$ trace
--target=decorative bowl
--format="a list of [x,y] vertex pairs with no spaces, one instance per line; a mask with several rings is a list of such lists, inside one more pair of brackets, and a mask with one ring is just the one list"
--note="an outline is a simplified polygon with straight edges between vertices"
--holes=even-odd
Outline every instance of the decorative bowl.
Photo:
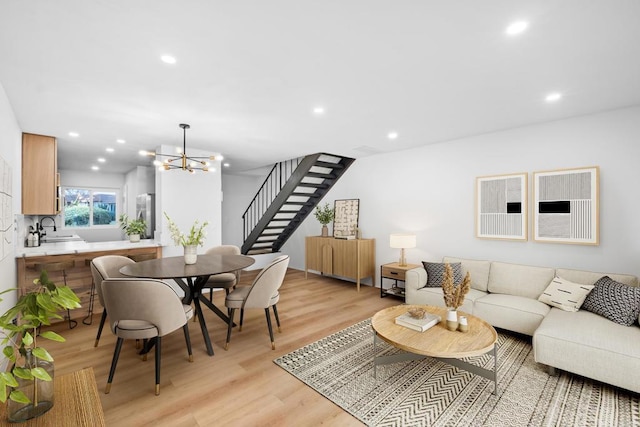
[[408,314],[413,318],[418,319],[423,319],[425,316],[426,312],[427,311],[421,308],[412,308],[408,310]]

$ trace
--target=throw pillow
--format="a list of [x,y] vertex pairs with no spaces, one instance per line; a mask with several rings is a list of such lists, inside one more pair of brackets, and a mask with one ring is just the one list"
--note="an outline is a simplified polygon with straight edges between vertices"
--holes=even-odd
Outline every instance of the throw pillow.
[[587,296],[594,287],[594,285],[585,285],[579,284],[557,277],[555,277],[538,299],[540,301],[546,304],[566,311],[575,312],[581,307]]
[[[434,263],[422,261],[423,265],[427,273],[427,282],[425,287],[441,287],[444,279],[445,269],[445,263]],[[449,263],[452,268],[454,285],[457,285],[462,283],[464,279],[464,275],[462,273],[461,263]]]
[[627,285],[614,281],[609,276],[604,276],[595,283],[595,287],[585,300],[582,308],[586,310],[602,316],[617,323],[627,326],[631,326],[638,318],[640,314],[640,288]]

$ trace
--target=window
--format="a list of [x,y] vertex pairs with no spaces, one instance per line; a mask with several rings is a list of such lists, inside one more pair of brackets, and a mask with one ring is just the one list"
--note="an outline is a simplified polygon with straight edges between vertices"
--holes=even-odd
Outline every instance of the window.
[[65,227],[91,227],[114,226],[118,225],[117,219],[118,205],[117,207],[118,193],[116,190],[104,189],[94,189],[65,187],[63,190],[63,214]]

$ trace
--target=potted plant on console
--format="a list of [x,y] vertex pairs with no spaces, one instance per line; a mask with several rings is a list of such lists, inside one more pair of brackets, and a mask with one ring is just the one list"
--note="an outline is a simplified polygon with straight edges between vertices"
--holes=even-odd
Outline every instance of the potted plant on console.
[[335,210],[329,206],[329,203],[325,203],[325,205],[321,208],[320,206],[316,206],[314,213],[316,218],[322,225],[322,237],[328,237],[328,229],[327,225],[334,220]]
[[[41,338],[61,342],[66,341],[63,337],[50,330],[41,330],[42,325],[50,325],[50,319],[64,319],[57,312],[81,307],[79,297],[67,286],[57,286],[48,279],[47,272],[43,270],[39,278],[34,280],[34,288],[29,290],[19,297],[15,305],[5,312],[0,318],[0,326],[3,336],[3,355],[12,363],[9,371],[0,373],[0,401],[4,402],[8,400],[7,413],[9,422],[21,422],[41,415],[53,407],[53,359],[47,350],[39,344]],[[17,289],[10,289],[1,293],[11,292]]]
[[201,225],[197,219],[192,226],[188,234],[183,234],[173,220],[172,220],[165,211],[164,214],[168,222],[169,231],[176,246],[184,246],[184,252],[185,264],[195,264],[197,260],[197,246],[202,246],[206,236],[204,229],[208,224],[207,220]]
[[119,222],[121,223],[121,227],[127,236],[129,236],[130,242],[139,242],[141,235],[145,234],[146,228],[146,224],[144,219],[130,220],[126,214],[122,214],[119,218]]

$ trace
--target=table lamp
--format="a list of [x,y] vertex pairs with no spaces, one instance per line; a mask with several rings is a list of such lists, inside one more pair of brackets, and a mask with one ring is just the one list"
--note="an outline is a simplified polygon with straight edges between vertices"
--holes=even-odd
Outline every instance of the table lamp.
[[411,234],[390,234],[390,248],[401,248],[401,253],[399,263],[400,266],[405,266],[407,265],[405,257],[405,249],[412,248],[416,248],[416,236]]

